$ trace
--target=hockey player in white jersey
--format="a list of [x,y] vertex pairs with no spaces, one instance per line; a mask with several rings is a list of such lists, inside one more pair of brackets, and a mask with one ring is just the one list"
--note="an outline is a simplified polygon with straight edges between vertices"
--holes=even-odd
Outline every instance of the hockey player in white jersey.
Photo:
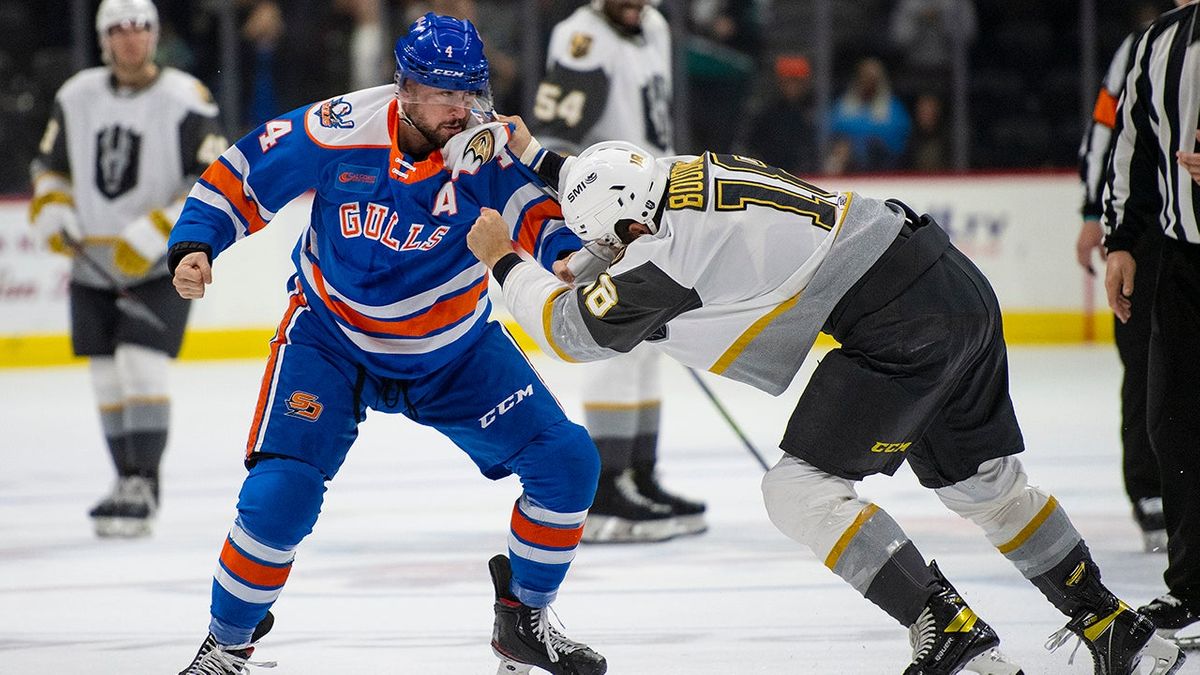
[[89,357],[91,375],[104,433],[118,477],[112,492],[89,512],[99,536],[141,536],[150,533],[159,498],[159,467],[167,439],[169,410],[167,364],[179,351],[190,304],[175,293],[163,259],[168,236],[193,181],[226,145],[211,96],[198,80],[180,71],[155,65],[154,56],[159,27],[156,8],[150,0],[104,0],[99,6],[95,24],[105,66],[87,69],[70,78],[56,94],[53,111],[31,169],[34,192],[29,216],[37,234],[46,239],[53,250],[74,257],[69,290],[72,344],[75,355]]
[[[548,50],[547,73],[538,87],[533,115],[533,130],[550,150],[570,155],[600,140],[619,138],[667,155],[673,154],[671,113],[672,69],[670,26],[660,12],[645,0],[591,0],[553,28]],[[587,518],[583,542],[651,542],[705,531],[705,505],[668,492],[659,483],[656,471],[661,401],[660,352],[646,344],[609,360],[581,366],[585,371],[584,408],[587,427],[601,454],[602,470],[597,495]]]
[[566,224],[585,241],[602,241],[622,251],[590,284],[574,286],[516,256],[500,214],[483,213],[467,241],[475,254],[494,271],[510,311],[546,352],[568,361],[600,360],[650,340],[679,361],[779,395],[789,386],[820,330],[841,343],[821,360],[797,405],[781,443],[784,455],[763,479],[762,490],[770,519],[783,533],[809,547],[826,566],[909,630],[914,653],[906,675],[961,672],[1009,675],[1022,672],[998,651],[999,638],[882,508],[858,496],[854,483],[871,474],[892,474],[906,459],[922,484],[933,490],[948,508],[980,525],[988,539],[1070,621],[1046,643],[1053,649],[1076,637],[1091,650],[1097,674],[1130,674],[1141,664],[1158,674],[1176,672],[1184,658],[1178,648],[1155,635],[1153,624],[1108,591],[1084,541],[1054,497],[1029,483],[1017,455],[1024,447],[1008,390],[1006,353],[997,301],[988,281],[929,216],[919,216],[899,202],[822,189],[754,159],[713,153],[659,159],[631,144],[606,141],[566,161],[531,142],[521,157],[560,191]]

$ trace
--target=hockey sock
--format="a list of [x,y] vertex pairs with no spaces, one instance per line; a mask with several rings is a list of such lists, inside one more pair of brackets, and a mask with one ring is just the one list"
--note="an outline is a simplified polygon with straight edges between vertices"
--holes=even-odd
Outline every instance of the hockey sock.
[[1074,616],[1079,609],[1095,605],[1110,594],[1100,583],[1099,571],[1092,559],[1085,543],[1081,542],[1048,571],[1030,578],[1031,583],[1040,590],[1055,607],[1069,617]]
[[122,475],[139,475],[156,479],[167,440],[170,405],[167,393],[167,374],[169,358],[163,352],[132,344],[120,344],[116,350],[114,360],[124,402],[123,411],[123,422],[126,438]]
[[651,401],[642,405],[638,410],[637,429],[633,442],[631,464],[636,470],[639,466],[643,470],[647,468],[652,472],[657,460],[658,441],[661,413],[661,403],[657,401]]
[[912,542],[908,541],[901,545],[876,574],[863,596],[878,606],[905,627],[911,626],[917,619],[928,600],[939,588],[939,583]]
[[326,489],[324,476],[314,467],[298,460],[276,458],[259,461],[251,468],[239,494],[238,515],[224,543],[213,581],[210,630],[221,644],[242,644],[248,642],[254,629],[280,594],[290,573],[298,544],[310,532],[317,519]]
[[111,458],[118,474],[123,476],[131,473],[127,448],[123,398],[114,358],[110,356],[97,356],[89,359],[90,378],[100,417],[101,426]]

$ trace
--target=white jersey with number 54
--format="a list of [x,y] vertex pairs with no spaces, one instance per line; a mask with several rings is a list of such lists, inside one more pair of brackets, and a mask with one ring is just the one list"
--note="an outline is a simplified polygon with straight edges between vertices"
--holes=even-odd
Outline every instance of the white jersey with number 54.
[[619,33],[602,13],[587,3],[554,28],[548,49],[547,74],[537,89],[532,128],[544,145],[557,151],[571,153],[599,141],[617,139],[629,141],[659,155],[673,154],[670,104],[671,98],[671,47],[669,25],[654,7],[646,6],[641,32],[631,35]]

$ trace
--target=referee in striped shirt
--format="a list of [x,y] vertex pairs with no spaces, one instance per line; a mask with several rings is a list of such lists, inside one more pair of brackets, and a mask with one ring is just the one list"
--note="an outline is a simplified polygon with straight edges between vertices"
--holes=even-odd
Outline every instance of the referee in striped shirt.
[[1200,148],[1200,4],[1193,2],[1160,16],[1136,42],[1116,123],[1105,198],[1107,265],[1105,282],[1109,304],[1120,321],[1129,321],[1137,267],[1131,252],[1150,228],[1160,228],[1165,236],[1152,309],[1148,385],[1148,422],[1152,445],[1159,461],[1168,544],[1168,565],[1163,577],[1169,592],[1142,608],[1162,632],[1174,636],[1180,629],[1200,621],[1200,305],[1200,185],[1190,172],[1190,163]]

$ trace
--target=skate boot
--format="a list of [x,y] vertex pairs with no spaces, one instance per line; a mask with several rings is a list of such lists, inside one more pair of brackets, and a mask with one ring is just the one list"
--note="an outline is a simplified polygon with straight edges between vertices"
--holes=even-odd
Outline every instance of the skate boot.
[[669,507],[652,501],[638,492],[630,471],[618,473],[607,473],[601,476],[596,495],[585,523],[582,539],[584,543],[627,543],[664,541],[678,535],[678,530]]
[[158,507],[157,480],[137,475],[118,477],[111,493],[89,511],[89,515],[92,519],[96,534],[101,537],[140,537],[150,535]]
[[501,662],[496,675],[528,675],[534,666],[555,675],[602,675],[608,670],[605,659],[586,645],[569,639],[549,622],[549,608],[534,608],[523,604],[513,596],[510,590],[511,570],[508,558],[503,554],[492,557],[488,565],[495,589],[495,619],[491,646]]
[[218,645],[214,636],[210,633],[200,647],[192,662],[178,675],[241,675],[248,672],[246,666],[256,666],[266,668],[276,667],[276,662],[252,662],[248,660],[254,651],[254,644],[270,631],[274,620],[273,616],[269,611],[253,632],[250,642],[242,645]]
[[688,535],[704,533],[707,529],[707,524],[705,520],[706,505],[701,502],[692,501],[669,492],[662,488],[653,467],[634,467],[632,476],[634,484],[639,494],[654,503],[667,506],[674,521],[676,535]]
[[1138,499],[1133,506],[1135,518],[1141,530],[1143,542],[1143,551],[1149,553],[1155,552],[1165,553],[1167,549],[1167,536],[1162,501],[1160,497]]
[[930,562],[929,567],[939,582],[941,589],[930,598],[914,624],[910,628],[910,642],[913,648],[913,660],[903,675],[949,675],[967,670],[982,675],[1022,675],[1023,671],[1004,656],[998,649],[999,638],[991,627],[975,614],[941,573],[935,562]]
[[1189,630],[1189,636],[1179,636],[1181,630],[1188,627],[1200,628],[1200,608],[1194,603],[1188,603],[1168,593],[1141,607],[1138,611],[1153,623],[1159,636],[1173,640],[1181,649],[1192,650],[1200,649],[1200,635],[1194,630]]
[[[1064,627],[1050,636],[1045,645],[1048,650],[1054,651],[1070,640],[1073,635],[1079,639],[1074,650],[1084,643],[1092,654],[1095,675],[1130,675],[1143,666],[1142,671],[1154,675],[1168,675],[1178,671],[1186,659],[1178,647],[1154,633],[1154,624],[1146,617],[1129,607],[1100,583],[1098,570],[1090,560],[1080,562],[1064,583],[1069,593],[1076,594],[1082,606]],[[1075,651],[1067,662],[1073,662]]]

